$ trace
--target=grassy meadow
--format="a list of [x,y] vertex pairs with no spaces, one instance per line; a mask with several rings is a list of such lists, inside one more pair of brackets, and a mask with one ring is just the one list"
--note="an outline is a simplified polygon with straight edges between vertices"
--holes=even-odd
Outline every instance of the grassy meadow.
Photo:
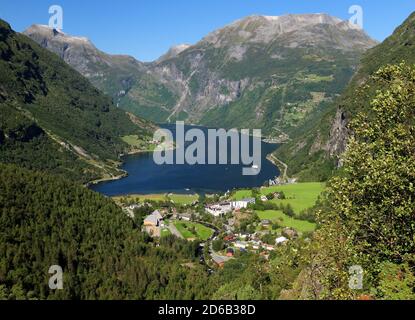
[[277,210],[268,210],[266,211],[256,211],[256,212],[261,220],[269,220],[277,224],[282,227],[287,227],[292,228],[300,232],[311,232],[315,230],[316,224],[306,221],[300,220],[290,217],[286,215],[281,211]]
[[[322,191],[324,190],[325,184],[323,183],[315,183],[299,183],[279,186],[275,186],[263,188],[260,189],[260,194],[265,195],[275,192],[284,192],[286,199],[282,200],[272,200],[270,201],[279,205],[282,204],[291,204],[296,214],[298,214],[302,211],[311,207],[313,207]],[[252,196],[252,190],[240,190],[235,193],[233,199],[238,200]]]
[[[179,221],[174,223],[175,226],[185,239],[195,239],[195,238],[200,240],[205,241],[210,238],[213,233],[213,230],[203,225],[197,223],[181,221]],[[194,233],[190,230],[194,228],[195,233]]]

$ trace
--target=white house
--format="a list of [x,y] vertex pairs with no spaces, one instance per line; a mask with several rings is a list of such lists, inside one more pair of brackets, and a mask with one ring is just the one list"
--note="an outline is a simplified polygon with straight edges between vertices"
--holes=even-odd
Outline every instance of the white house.
[[246,249],[247,245],[247,243],[245,242],[238,241],[236,242],[235,243],[235,247],[238,248],[242,249]]
[[247,208],[249,204],[255,204],[256,201],[255,198],[247,198],[245,199],[234,201],[231,202],[231,206],[233,210],[247,209],[245,208]]
[[179,214],[178,217],[179,219],[185,221],[189,221],[187,222],[191,221],[191,215],[189,214],[184,213],[186,214]]
[[219,204],[211,205],[205,208],[206,212],[207,212],[216,217],[221,216],[228,213],[232,211],[232,207],[230,203],[221,203]]
[[289,240],[285,237],[282,236],[276,239],[276,245],[279,245],[284,243],[288,241]]
[[268,198],[264,195],[261,196],[261,201],[263,202],[267,202],[268,200]]

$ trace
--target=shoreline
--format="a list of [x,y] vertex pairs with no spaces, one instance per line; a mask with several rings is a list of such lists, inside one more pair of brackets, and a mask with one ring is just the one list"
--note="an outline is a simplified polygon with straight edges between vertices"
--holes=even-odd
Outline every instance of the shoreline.
[[[156,150],[147,149],[145,150],[134,150],[127,152],[129,153],[121,154],[120,155],[121,162],[118,165],[116,169],[123,173],[119,175],[93,180],[85,184],[86,187],[89,188],[103,183],[120,180],[125,178],[129,176],[128,172],[120,168],[124,163],[123,157],[137,155],[148,153],[154,153]],[[288,179],[287,172],[288,166],[274,156],[272,152],[266,155],[266,159],[270,161],[275,167],[279,169],[280,173],[280,178],[282,175],[284,179]],[[176,192],[163,192],[159,194],[166,194],[170,193],[180,195],[186,195],[190,193],[186,192],[180,193],[182,192],[174,191]],[[261,142],[271,144],[280,145],[280,143],[272,142],[268,142],[261,139]],[[130,196],[130,194],[119,194],[121,195],[112,196],[110,197]],[[193,194],[201,194],[202,192],[193,191]],[[172,149],[173,150],[177,149],[175,145]],[[236,190],[239,188],[235,188],[232,190]],[[220,192],[221,191],[216,191],[213,193]],[[283,168],[280,168],[282,164]]]
[[124,178],[128,177],[128,172],[121,169],[117,169],[119,170],[123,172],[123,173],[117,176],[115,176],[104,178],[93,180],[84,185],[89,188],[89,187],[100,184],[101,183],[107,182],[120,180]]
[[288,165],[283,162],[274,155],[272,153],[266,156],[267,160],[268,160],[276,166],[280,171],[280,177],[285,180],[288,180]]

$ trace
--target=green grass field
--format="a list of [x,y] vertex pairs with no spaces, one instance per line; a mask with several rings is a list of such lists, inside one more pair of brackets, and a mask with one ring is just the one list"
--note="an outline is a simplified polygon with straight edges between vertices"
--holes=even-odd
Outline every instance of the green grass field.
[[238,190],[232,198],[234,199],[232,200],[240,200],[245,198],[252,197],[252,192],[251,190],[247,190],[243,189],[244,190]]
[[131,146],[137,147],[141,145],[143,143],[142,139],[141,141],[137,135],[131,135],[122,137],[122,138],[123,141]]
[[[185,239],[189,239],[196,238],[200,240],[205,241],[210,238],[213,233],[213,230],[209,228],[197,223],[180,221],[181,222],[175,222],[174,224],[175,226]],[[189,229],[191,228],[194,227],[197,234],[193,234]]]
[[151,194],[147,195],[131,194],[132,195],[120,196],[116,196],[111,198],[115,201],[120,201],[121,199],[125,199],[133,201],[136,201],[137,199],[140,201],[146,201],[144,200],[153,201],[166,201],[167,199],[165,194]]
[[132,147],[148,151],[152,151],[154,150],[156,146],[148,141],[142,139],[141,140],[139,136],[135,135],[129,135],[121,138],[123,141]]
[[134,201],[138,199],[140,201],[167,201],[172,200],[175,204],[186,205],[192,204],[194,201],[198,200],[198,195],[196,194],[187,195],[175,194],[171,195],[161,194],[151,194],[147,195],[131,194],[133,195],[123,196],[117,196],[112,198],[116,201],[119,201],[124,198],[130,200]]
[[293,228],[300,232],[310,232],[315,231],[316,225],[307,221],[299,220],[293,218],[286,215],[281,211],[271,210],[266,211],[257,211],[258,216],[262,220],[266,219],[274,222],[278,222],[281,226],[286,227]]
[[[305,209],[312,207],[316,202],[319,196],[324,189],[325,185],[324,183],[299,183],[290,185],[276,186],[259,189],[262,195],[266,195],[273,192],[279,192],[283,191],[287,199],[283,200],[272,200],[273,203],[280,204],[291,204],[295,212],[298,214]],[[248,197],[252,196],[251,190],[238,190],[234,196],[234,199],[239,200]]]
[[167,197],[175,203],[183,205],[188,205],[198,200],[198,198],[199,198],[197,194],[188,195],[184,195],[175,194],[171,195],[170,195]]

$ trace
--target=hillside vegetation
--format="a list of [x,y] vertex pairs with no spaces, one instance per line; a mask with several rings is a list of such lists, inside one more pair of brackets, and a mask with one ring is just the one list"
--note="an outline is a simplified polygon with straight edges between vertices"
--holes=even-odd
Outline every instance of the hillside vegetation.
[[[69,177],[82,181],[105,174],[116,174],[115,163],[119,155],[131,148],[119,138],[131,134],[147,136],[152,132],[145,122],[140,126],[136,125],[125,112],[116,108],[109,99],[92,86],[88,81],[53,54],[42,48],[28,37],[14,32],[7,23],[0,20],[0,137],[1,161],[20,164],[29,168],[48,169],[55,173],[62,173]],[[85,179],[81,177],[85,173]]]
[[[168,238],[162,241],[161,248],[156,249],[149,238],[144,235],[135,224],[115,203],[98,194],[63,179],[38,172],[33,172],[10,165],[0,165],[0,298],[19,299],[200,299],[208,297],[212,287],[205,286],[207,275],[201,268],[186,269],[180,266],[180,261],[192,261],[196,256],[196,246],[180,240]],[[64,290],[51,291],[48,286],[49,270],[50,265],[60,265],[64,271]]]
[[[350,124],[355,134],[349,141],[347,150],[343,158],[344,166],[340,173],[330,181],[319,210],[318,219],[321,226],[317,233],[309,257],[310,267],[306,269],[298,279],[291,293],[301,298],[324,299],[355,299],[362,297],[373,299],[414,299],[415,273],[414,241],[415,233],[414,223],[415,213],[414,193],[415,179],[414,155],[415,145],[415,65],[400,64],[383,67],[371,77],[370,82],[376,88],[380,88],[372,100]],[[350,286],[350,269],[353,265],[361,270],[362,287],[356,288]],[[367,87],[360,95],[371,91],[371,87]]]
[[[415,63],[415,13],[413,13],[395,32],[382,43],[371,49],[364,54],[357,72],[351,82],[338,99],[327,107],[326,111],[320,114],[314,119],[305,121],[306,125],[299,129],[291,136],[292,140],[282,146],[275,152],[276,156],[289,165],[289,174],[297,176],[303,180],[310,181],[324,181],[334,174],[336,168],[339,164],[339,156],[344,152],[350,132],[348,125],[362,109],[369,110],[370,101],[375,97],[378,83],[371,81],[371,76],[380,68],[388,64],[395,64],[404,61],[410,64]],[[366,94],[357,98],[356,92],[366,84],[370,87],[366,89]]]
[[208,34],[197,44],[177,46],[154,62],[144,64],[130,57],[108,55],[98,50],[88,39],[71,36],[44,26],[34,25],[24,32],[45,48],[54,52],[87,77],[98,88],[111,95],[120,107],[142,117],[160,123],[180,120],[209,126],[229,128],[262,128],[265,134],[281,139],[305,124],[307,119],[325,111],[327,105],[340,94],[351,78],[363,52],[376,44],[369,36],[349,23],[325,14],[305,14],[274,17],[256,15],[243,18]]

